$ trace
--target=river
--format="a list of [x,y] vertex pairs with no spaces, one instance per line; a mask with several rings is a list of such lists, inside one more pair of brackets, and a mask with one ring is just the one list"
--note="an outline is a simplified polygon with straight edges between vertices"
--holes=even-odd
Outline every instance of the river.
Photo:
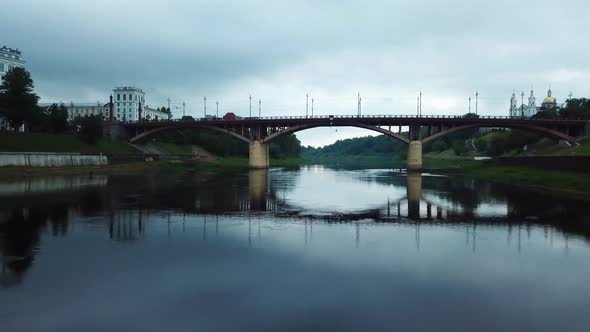
[[213,173],[69,176],[0,181],[0,331],[487,331],[588,331],[590,327],[590,212],[587,201],[459,176],[448,177],[432,174],[411,174],[390,170],[335,170],[316,165],[294,170],[221,171]]

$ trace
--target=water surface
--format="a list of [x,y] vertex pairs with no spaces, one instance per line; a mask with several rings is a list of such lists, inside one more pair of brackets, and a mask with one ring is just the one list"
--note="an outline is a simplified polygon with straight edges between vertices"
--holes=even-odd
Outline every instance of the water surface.
[[226,172],[206,175],[70,176],[0,182],[0,327],[2,331],[343,331],[437,330],[442,331],[588,331],[590,300],[590,217],[586,202],[574,198],[538,193],[523,188],[458,177],[451,178],[430,174],[407,174],[385,170],[333,170],[316,166],[293,170]]

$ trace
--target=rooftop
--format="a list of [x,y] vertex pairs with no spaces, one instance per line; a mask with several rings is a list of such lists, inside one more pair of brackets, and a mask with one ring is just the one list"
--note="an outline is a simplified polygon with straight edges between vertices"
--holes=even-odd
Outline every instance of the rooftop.
[[144,93],[142,89],[134,87],[116,87],[112,90],[115,91],[133,91],[137,92]]
[[0,50],[0,57],[10,59],[11,61],[15,61],[19,63],[24,64],[24,62],[22,58],[21,52],[17,49],[8,48],[7,46],[3,46]]
[[0,51],[6,52],[15,55],[21,55],[21,51],[17,50],[19,49],[14,49],[10,48],[5,45],[1,48],[0,47]]

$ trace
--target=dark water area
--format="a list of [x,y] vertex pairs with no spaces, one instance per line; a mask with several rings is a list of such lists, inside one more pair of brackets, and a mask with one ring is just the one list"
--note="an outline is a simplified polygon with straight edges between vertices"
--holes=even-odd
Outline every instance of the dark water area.
[[455,331],[590,331],[590,206],[587,201],[468,178],[397,172],[390,170],[335,170],[312,165],[296,170],[277,169],[209,174],[115,176],[69,176],[0,182],[0,331]]

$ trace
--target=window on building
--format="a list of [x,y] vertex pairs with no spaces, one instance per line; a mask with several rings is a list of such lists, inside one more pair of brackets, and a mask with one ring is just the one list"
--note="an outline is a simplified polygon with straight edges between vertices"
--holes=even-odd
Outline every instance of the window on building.
[[117,100],[120,100],[120,94],[117,94]]
[[0,63],[0,72],[4,72],[4,64],[2,63]]
[[123,100],[126,100],[126,94],[123,94]]
[[129,99],[131,102],[132,98],[132,96],[130,93],[129,95]]

